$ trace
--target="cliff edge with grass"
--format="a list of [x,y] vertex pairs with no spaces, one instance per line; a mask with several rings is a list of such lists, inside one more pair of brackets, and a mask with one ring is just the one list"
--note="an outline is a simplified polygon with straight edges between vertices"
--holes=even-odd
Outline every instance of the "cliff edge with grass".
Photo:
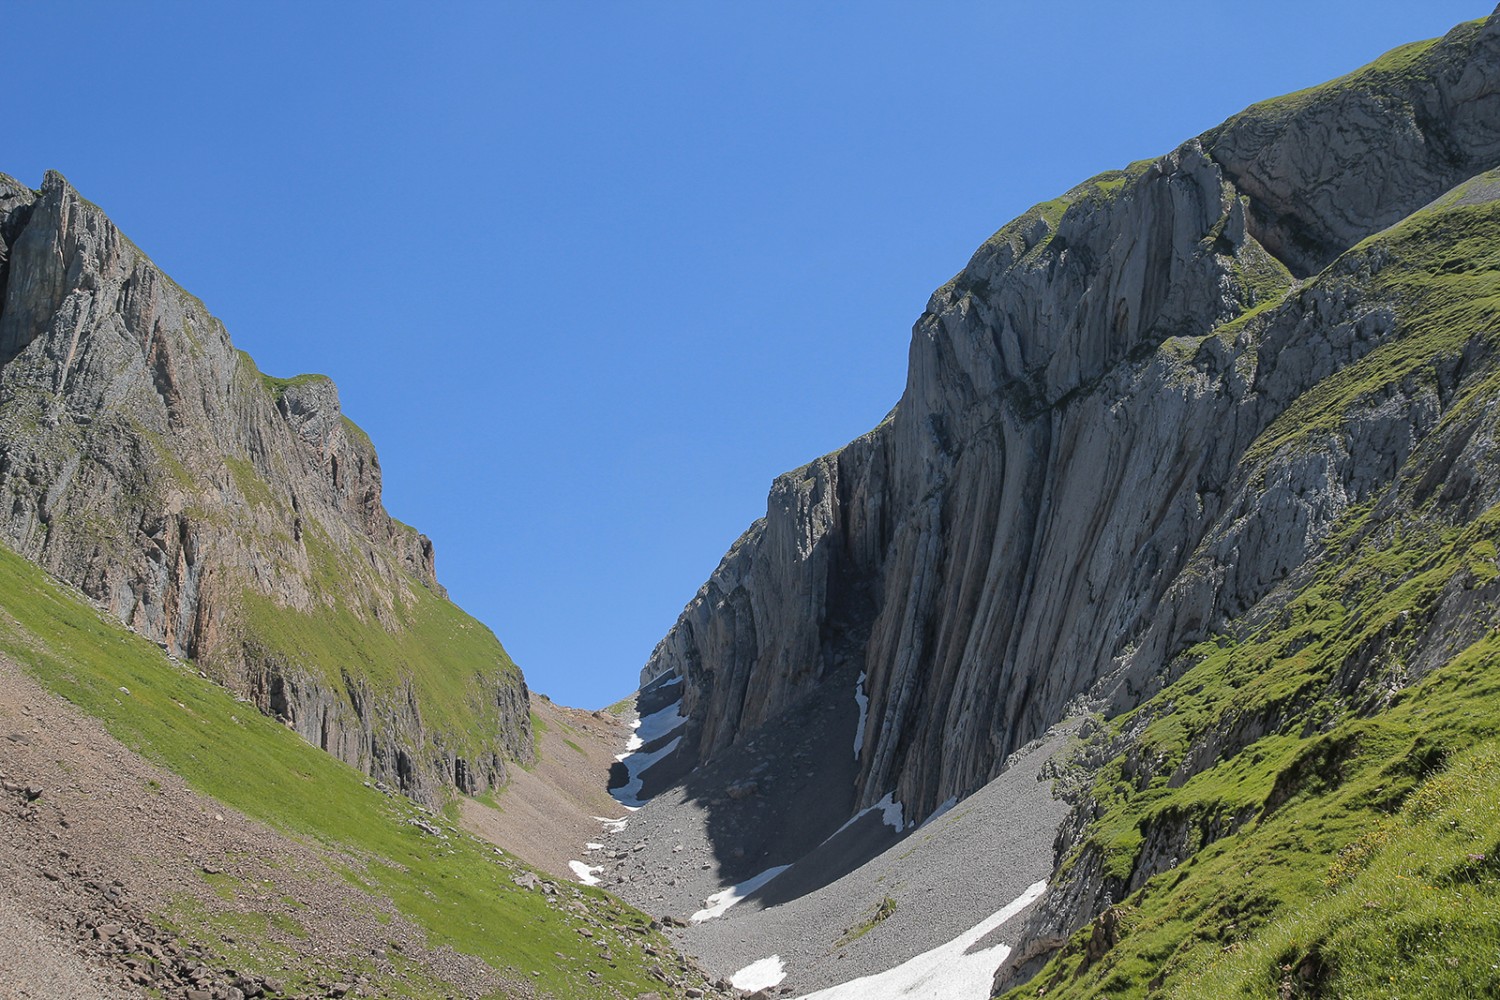
[[422,801],[437,802],[450,787],[470,794],[503,783],[507,761],[529,759],[532,743],[524,679],[491,632],[448,601],[435,576],[433,547],[426,537],[388,516],[381,502],[381,469],[370,439],[341,412],[336,387],[320,374],[280,379],[261,374],[202,303],[179,287],[60,175],[50,171],[37,191],[0,174],[0,541],[80,590],[109,614],[291,727],[312,743]]

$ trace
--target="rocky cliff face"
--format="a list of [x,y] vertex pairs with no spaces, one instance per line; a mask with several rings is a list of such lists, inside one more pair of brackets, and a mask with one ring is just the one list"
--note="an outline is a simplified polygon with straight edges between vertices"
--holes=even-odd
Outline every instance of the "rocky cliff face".
[[[1395,479],[1487,356],[1473,316],[1433,353],[1421,377],[1378,382],[1372,397],[1348,396],[1358,363],[1412,331],[1411,288],[1376,281],[1390,250],[1361,243],[1500,163],[1500,15],[1396,52],[1345,79],[1254,107],[1159,159],[1095,178],[1005,226],[931,300],[914,328],[906,390],[891,415],[867,436],[775,481],[765,515],[736,543],[651,656],[641,680],[681,674],[700,757],[711,757],[805,698],[850,698],[824,681],[862,671],[869,707],[859,766],[857,806],[893,792],[916,819],[991,779],[1008,754],[1068,715],[1091,709],[1119,712],[1144,702],[1177,675],[1185,649],[1231,626],[1309,562],[1347,511],[1369,502]],[[1057,931],[1103,904],[1075,899]],[[1312,448],[1300,434],[1310,426],[1322,433]]]
[[38,192],[0,175],[0,532],[8,546],[74,585],[129,626],[204,669],[326,750],[418,797],[431,799],[447,784],[471,792],[502,780],[505,761],[531,752],[525,689],[519,673],[488,631],[450,605],[435,578],[431,541],[389,517],[381,504],[381,470],[370,440],[341,413],[336,387],[323,376],[263,377],[201,303],[178,287],[58,174],[49,173]]

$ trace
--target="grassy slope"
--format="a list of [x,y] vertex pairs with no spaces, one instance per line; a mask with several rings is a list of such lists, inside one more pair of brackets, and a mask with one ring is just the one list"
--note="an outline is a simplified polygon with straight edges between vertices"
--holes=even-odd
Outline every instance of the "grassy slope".
[[[357,613],[343,586],[320,586],[318,592],[334,603],[309,612],[292,611],[247,588],[242,597],[248,642],[266,655],[305,668],[337,690],[345,689],[352,678],[367,684],[376,692],[389,695],[410,683],[428,733],[440,735],[447,749],[470,759],[494,746],[496,737],[511,720],[501,718],[501,707],[490,692],[497,674],[520,684],[519,671],[491,630],[451,603],[411,580],[408,590],[413,599],[410,604],[399,604],[381,620],[371,620],[373,612]],[[317,565],[314,529],[306,536]]]
[[[321,603],[311,612],[287,608],[253,587],[243,588],[238,614],[245,644],[260,656],[305,670],[351,705],[364,698],[350,686],[364,687],[378,697],[402,703],[409,684],[428,736],[440,740],[445,749],[472,762],[489,752],[525,758],[529,741],[524,733],[525,719],[507,719],[495,694],[496,684],[520,687],[521,673],[491,630],[408,575],[394,587],[357,553],[342,550],[316,521],[308,520],[301,540],[312,572],[308,583]],[[265,508],[275,521],[289,525],[298,517],[247,460],[228,457],[224,460],[246,502]],[[290,387],[327,379],[326,375],[306,374],[284,379],[261,374],[248,354],[238,352],[245,375],[278,400]],[[344,416],[345,432],[374,462],[374,448],[365,432]],[[258,546],[264,553],[292,543],[288,536]]]
[[[1011,997],[1235,997],[1446,998],[1495,994],[1500,978],[1500,634],[1476,628],[1477,639],[1410,687],[1406,663],[1444,590],[1480,590],[1477,607],[1495,607],[1500,507],[1455,518],[1421,482],[1441,453],[1435,444],[1417,452],[1390,497],[1349,511],[1308,579],[1275,614],[1189,652],[1190,669],[1159,696],[1107,727],[1105,739],[1132,749],[1105,766],[1093,790],[1099,809],[1073,865],[1091,851],[1114,878],[1127,879],[1153,832],[1180,830],[1187,846],[1183,865],[1155,876],[1070,942],[1039,976]],[[1335,432],[1345,412],[1402,381],[1433,382],[1435,365],[1477,336],[1493,359],[1500,342],[1500,210],[1492,204],[1425,211],[1352,251],[1379,262],[1362,276],[1376,297],[1399,304],[1401,335],[1308,393],[1264,433],[1245,459],[1254,463]],[[1494,423],[1487,410],[1500,393],[1500,375],[1489,362],[1450,405],[1432,443],[1448,430]],[[1184,780],[1170,777],[1193,751],[1242,726],[1266,735]],[[1340,677],[1353,664],[1372,664],[1371,677],[1352,697]]]
[[[445,943],[501,969],[514,969],[560,998],[619,995],[631,998],[662,985],[650,977],[638,941],[647,940],[669,955],[669,946],[659,934],[627,932],[648,919],[595,889],[564,887],[559,899],[581,901],[608,926],[586,942],[580,937],[581,915],[549,904],[547,896],[517,887],[511,877],[524,869],[479,841],[456,833],[441,841],[409,823],[416,808],[399,797],[389,798],[365,786],[362,775],[311,746],[285,728],[236,703],[227,692],[167,658],[156,647],[104,618],[75,594],[7,550],[0,550],[0,652],[15,659],[49,688],[99,719],[123,742],[185,777],[194,788],[329,851],[330,869],[391,899],[402,913],[427,930],[434,945]],[[599,941],[608,943],[614,964],[600,957]]]
[[1480,29],[1485,19],[1480,18],[1457,26],[1443,39],[1432,39],[1408,43],[1383,54],[1380,58],[1341,77],[1298,91],[1256,103],[1228,120],[1221,128],[1228,127],[1244,119],[1254,119],[1269,123],[1283,121],[1316,102],[1352,92],[1391,94],[1400,93],[1408,84],[1433,78],[1433,57],[1442,58],[1436,51],[1446,40],[1452,40],[1460,47],[1465,46]]

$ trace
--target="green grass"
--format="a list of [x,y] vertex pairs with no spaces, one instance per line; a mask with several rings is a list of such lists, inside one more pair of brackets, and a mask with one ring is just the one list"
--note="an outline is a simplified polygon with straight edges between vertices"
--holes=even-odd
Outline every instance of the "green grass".
[[1231,273],[1239,290],[1242,304],[1248,311],[1278,303],[1294,285],[1294,279],[1288,268],[1252,239],[1247,239],[1235,256],[1231,258]]
[[[1392,309],[1396,328],[1381,347],[1312,389],[1267,428],[1242,459],[1242,468],[1266,467],[1339,432],[1352,412],[1385,398],[1396,386],[1436,393],[1439,367],[1471,349],[1467,378],[1387,496],[1347,509],[1304,576],[1223,634],[1188,651],[1179,662],[1180,676],[1140,708],[1108,724],[1083,753],[1115,753],[1093,783],[1094,819],[1062,870],[1064,879],[1095,870],[1114,887],[1109,919],[1081,929],[1036,978],[1007,996],[1056,998],[1219,997],[1393,998],[1435,1000],[1500,992],[1500,636],[1479,628],[1424,677],[1411,678],[1416,650],[1439,644],[1427,631],[1440,602],[1471,591],[1476,609],[1500,604],[1500,505],[1464,511],[1437,495],[1428,471],[1454,460],[1451,443],[1493,426],[1492,406],[1500,391],[1500,205],[1448,201],[1366,241],[1316,280],[1358,283],[1359,301]],[[1096,928],[1110,945],[1094,962],[1088,958]],[[1274,305],[1257,323],[1275,322]]]
[[[289,389],[317,382],[332,383],[332,379],[326,375],[315,373],[305,373],[286,378],[281,378],[261,373],[250,355],[243,351],[236,351],[244,370],[257,379],[274,401],[279,402]],[[346,415],[340,414],[341,423],[346,433],[357,447],[371,455],[375,453],[373,443],[366,432]]]
[[1383,818],[1340,852],[1319,889],[1270,928],[1241,945],[1215,955],[1201,954],[1182,971],[1173,997],[1253,997],[1266,995],[1268,983],[1284,984],[1297,995],[1356,1000],[1493,995],[1500,991],[1500,895],[1495,884],[1500,865],[1500,795],[1500,740],[1491,739],[1455,753],[1451,763],[1419,784],[1396,815]]
[[632,693],[603,709],[605,713],[619,716],[634,710],[636,705],[636,694]]
[[[1195,648],[1196,666],[1113,730],[1146,723],[1136,744],[1105,768],[1094,787],[1099,815],[1073,865],[1095,856],[1105,874],[1121,883],[1130,877],[1149,838],[1176,831],[1184,864],[1154,876],[1115,908],[1121,940],[1093,967],[1084,960],[1087,928],[1018,998],[1046,985],[1048,997],[1144,997],[1161,976],[1173,996],[1277,996],[1285,964],[1309,970],[1321,997],[1449,997],[1453,976],[1490,975],[1464,956],[1493,956],[1500,931],[1500,884],[1495,866],[1471,860],[1470,853],[1500,858],[1500,810],[1495,806],[1500,750],[1500,635],[1488,634],[1373,715],[1354,710],[1337,692],[1338,670],[1377,649],[1371,688],[1400,673],[1424,615],[1446,587],[1480,585],[1494,576],[1474,570],[1500,526],[1500,510],[1492,510],[1460,531],[1380,531],[1366,524],[1367,536],[1257,634]],[[1180,783],[1168,780],[1197,743],[1256,719],[1266,720],[1267,734]],[[1442,906],[1414,905],[1436,891],[1468,911],[1441,929]],[[1401,949],[1360,945],[1394,936],[1404,942]]]
[[[593,939],[609,942],[616,964],[602,960],[594,943],[580,943],[578,914],[548,904],[546,896],[516,887],[511,877],[519,868],[488,845],[456,832],[440,842],[406,821],[417,815],[416,806],[364,787],[364,776],[304,742],[288,729],[237,704],[227,692],[166,658],[156,647],[104,618],[75,594],[7,550],[0,550],[0,648],[44,685],[102,721],[116,738],[184,777],[197,790],[328,851],[330,870],[344,864],[347,878],[392,901],[403,914],[427,931],[432,945],[447,944],[502,969],[514,969],[558,998],[601,995],[586,973],[592,969],[609,988],[629,997],[660,987],[646,972],[646,962],[627,927],[645,925],[647,918],[596,889],[563,887],[563,899],[580,901],[608,925]],[[667,942],[653,931],[645,938],[667,953]]]
[[280,378],[260,373],[261,382],[271,394],[273,398],[279,401],[289,389],[317,382],[331,382],[332,380],[326,375],[311,373],[300,374],[289,378]]
[[[1025,252],[1027,256],[1039,254],[1045,250],[1068,211],[1078,204],[1096,204],[1118,198],[1158,161],[1152,159],[1134,162],[1122,170],[1106,171],[1084,181],[1058,197],[1036,205],[1001,228],[986,241],[979,253],[992,252],[1006,244],[1014,246],[1019,254],[1025,237],[1038,222],[1044,223],[1048,231],[1039,241]],[[943,287],[948,288],[964,279],[961,273]]]
[[[367,453],[373,455],[375,451],[373,443],[367,433],[357,424],[346,415],[341,415],[341,424],[347,434],[355,444]],[[409,526],[397,524],[401,528],[409,528]],[[416,529],[410,529],[413,533]]]
[[1377,300],[1397,304],[1399,333],[1365,357],[1321,383],[1288,408],[1257,441],[1245,460],[1254,462],[1295,441],[1333,432],[1356,403],[1414,376],[1433,381],[1437,364],[1460,353],[1472,338],[1500,339],[1500,243],[1493,235],[1500,218],[1500,203],[1424,211],[1359,245],[1334,267],[1349,276],[1336,275],[1331,282],[1359,280]]
[[388,608],[369,603],[368,595],[390,588],[382,582],[361,580],[371,570],[340,552],[315,523],[307,524],[303,540],[312,566],[314,590],[329,602],[305,611],[292,610],[247,587],[242,596],[244,642],[261,657],[309,673],[351,701],[351,686],[405,702],[405,691],[413,692],[426,730],[459,756],[472,760],[497,747],[503,756],[527,759],[531,744],[524,731],[516,733],[495,691],[506,688],[518,694],[522,675],[491,630],[409,576],[405,579],[404,596]]
[[223,459],[224,464],[244,499],[252,505],[261,506],[274,512],[287,506],[273,495],[270,488],[249,460],[225,455]]
[[852,927],[848,928],[835,944],[835,948],[844,947],[861,938],[880,923],[894,915],[898,904],[897,900],[892,897],[886,896],[874,908],[869,916]]
[[[1437,68],[1452,49],[1442,44],[1439,38],[1402,45],[1386,53],[1374,61],[1339,78],[1299,91],[1256,103],[1213,131],[1204,146],[1212,148],[1212,136],[1231,128],[1244,119],[1279,121],[1315,103],[1357,92],[1400,95],[1411,85],[1430,80],[1437,75]],[[1467,53],[1484,20],[1479,19],[1455,28],[1457,51]]]

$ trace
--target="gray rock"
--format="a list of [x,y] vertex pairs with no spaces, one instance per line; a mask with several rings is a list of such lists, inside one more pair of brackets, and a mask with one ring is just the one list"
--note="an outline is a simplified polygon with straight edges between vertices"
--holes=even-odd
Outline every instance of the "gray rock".
[[[1081,706],[1133,705],[1153,689],[1160,664],[1258,597],[1313,551],[1339,512],[1385,480],[1432,419],[1431,399],[1397,399],[1353,428],[1360,444],[1337,461],[1309,455],[1269,468],[1266,482],[1236,480],[1236,465],[1259,434],[1310,388],[1361,358],[1395,332],[1395,309],[1337,275],[1288,299],[1256,342],[1208,336],[1254,304],[1279,298],[1299,275],[1435,199],[1454,184],[1500,163],[1500,20],[1457,29],[1424,57],[1424,70],[1388,84],[1329,89],[1316,99],[1261,104],[1158,160],[1088,182],[1002,228],[930,302],[914,328],[906,392],[888,418],[868,435],[775,480],[765,514],[733,546],[646,663],[641,683],[680,674],[700,758],[711,757],[813,693],[848,700],[853,691],[822,691],[823,680],[853,660],[864,669],[870,709],[861,753],[858,807],[894,791],[912,819],[984,784],[1011,753]],[[1211,566],[1188,572],[1202,544],[1213,546]]]
[[[1372,280],[1390,261],[1378,234],[1430,204],[1479,204],[1499,190],[1500,15],[1456,29],[1399,74],[1368,74],[1252,108],[1158,160],[1087,182],[1003,227],[929,303],[914,327],[906,391],[888,418],[865,436],[774,481],[765,514],[731,548],[644,666],[641,684],[680,675],[688,737],[701,761],[718,757],[807,701],[854,701],[853,672],[870,702],[858,758],[856,810],[893,792],[911,822],[978,788],[1004,768],[1007,757],[1071,714],[1138,706],[1182,670],[1182,653],[1268,599],[1320,555],[1340,518],[1356,504],[1384,503],[1393,519],[1416,515],[1392,485],[1411,474],[1403,495],[1444,496],[1470,517],[1500,495],[1500,468],[1485,450],[1493,429],[1445,416],[1498,357],[1478,327],[1415,374],[1358,396],[1316,434],[1305,431],[1310,395],[1401,334],[1410,302]],[[1110,887],[1084,864],[1029,917],[1030,942],[1059,942],[1125,892],[1187,855],[1189,830],[1152,829],[1128,885]],[[1487,616],[1482,599],[1455,586],[1437,626],[1408,662],[1414,675],[1473,638]],[[1255,737],[1268,720],[1249,720],[1196,746],[1174,784]],[[1369,672],[1351,664],[1348,690],[1372,698]],[[1025,962],[1046,952],[1027,943],[1015,952]],[[1086,819],[1065,828],[1058,857]],[[1425,454],[1423,486],[1409,470]]]
[[[504,781],[504,760],[532,754],[525,690],[518,673],[501,663],[475,665],[473,713],[501,710],[495,737],[476,755],[467,732],[433,730],[411,683],[372,683],[355,669],[333,674],[310,668],[262,638],[245,595],[290,612],[311,612],[339,601],[371,630],[397,629],[398,612],[426,593],[442,600],[429,539],[389,518],[381,503],[381,467],[367,436],[343,417],[335,385],[322,375],[267,381],[198,300],[183,291],[58,174],[50,171],[36,193],[0,175],[0,511],[0,540],[83,592],[114,616],[179,659],[183,657],[327,751],[421,799],[436,801],[444,784],[472,792]],[[335,579],[358,600],[339,595],[328,580]]]

